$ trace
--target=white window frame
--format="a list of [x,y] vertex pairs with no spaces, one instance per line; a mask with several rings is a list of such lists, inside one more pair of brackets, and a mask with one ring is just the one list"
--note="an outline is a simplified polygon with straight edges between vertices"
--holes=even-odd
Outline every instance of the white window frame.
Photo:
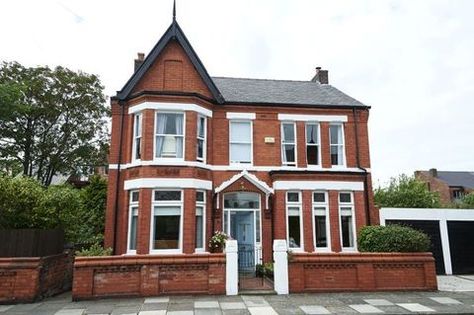
[[[331,167],[336,168],[345,168],[346,166],[346,155],[345,148],[346,150],[345,143],[345,131],[344,124],[342,123],[331,123],[329,126],[329,146],[330,144],[329,153],[331,163]],[[342,164],[333,165],[332,163],[331,150],[332,146],[342,146]],[[337,144],[332,144],[331,141],[331,126],[340,126],[341,128],[341,132],[342,142]]]
[[[302,209],[303,211],[302,202],[302,191],[297,191],[291,190],[286,192],[285,198],[286,214],[286,237],[288,249],[291,251],[299,252],[303,252],[304,250],[304,245],[303,222],[303,218]],[[291,207],[297,207],[299,208],[300,230],[300,247],[290,247],[289,236],[289,208]],[[298,202],[296,202],[288,201],[288,194],[290,193],[297,193],[299,197],[298,198]]]
[[[202,235],[203,245],[204,246],[200,247],[195,246],[195,252],[205,252],[206,248],[206,202],[207,198],[206,194],[206,190],[196,190],[196,196],[198,192],[199,192],[203,193],[204,199],[203,197],[203,201],[198,201],[196,197],[196,211],[198,207],[202,207],[202,226],[203,224],[202,230],[203,228]],[[196,212],[195,214],[196,218],[198,216]],[[195,245],[196,243],[197,239],[196,241],[195,239]]]
[[[206,163],[207,153],[207,120],[206,116],[202,115],[198,115],[197,118],[197,125],[196,136],[197,140],[196,149],[196,160],[201,162]],[[198,146],[199,140],[203,140],[203,156],[201,157],[198,156],[198,152],[197,148]],[[204,137],[200,137],[199,134],[199,130],[200,120],[203,119],[204,121],[203,127],[204,129]]]
[[[183,161],[185,160],[186,148],[186,112],[182,111],[173,111],[157,110],[154,114],[154,125],[153,136],[154,134],[153,141],[154,141],[153,146],[153,158],[155,162],[163,161],[168,163],[172,161]],[[158,119],[157,118],[158,114],[182,114],[183,116],[183,134],[182,136],[176,135],[172,135],[175,136],[182,137],[183,139],[183,157],[181,158],[174,157],[176,158],[169,157],[171,158],[165,157],[157,157],[156,154],[156,138],[159,136],[165,136],[168,134],[157,134],[156,130],[157,124]]]
[[[229,164],[232,165],[244,165],[253,166],[253,121],[248,119],[233,119],[229,120]],[[250,127],[250,143],[246,142],[233,142],[231,141],[232,129],[232,123],[235,123],[233,122],[240,123],[249,123]],[[231,155],[232,149],[231,151],[232,144],[250,144],[250,161],[249,163],[237,161],[232,161],[232,153]]]
[[132,250],[131,248],[130,250],[130,243],[131,225],[133,214],[132,210],[133,208],[137,208],[137,226],[136,233],[137,231],[136,239],[137,245],[136,243],[135,249],[138,245],[138,229],[139,221],[138,223],[139,213],[139,200],[135,201],[133,201],[132,197],[133,193],[137,193],[140,194],[139,190],[130,190],[129,193],[129,212],[128,219],[127,240],[127,254],[136,254],[136,249]]
[[[317,190],[312,192],[312,216],[313,238],[315,252],[331,252],[331,236],[330,225],[329,206],[328,191]],[[325,218],[327,246],[325,247],[317,247],[316,236],[316,231],[315,216],[317,215],[316,208],[322,208],[325,207]],[[325,197],[325,202],[316,202],[314,199],[314,193],[323,193]]]
[[[309,168],[314,167],[318,167],[320,168],[322,164],[321,157],[321,126],[319,122],[311,121],[309,121],[305,123],[305,134],[306,154],[306,159],[307,165]],[[307,151],[308,146],[314,146],[318,148],[318,163],[316,164],[309,164],[307,153],[308,149]],[[312,144],[308,143],[307,132],[308,125],[316,125],[318,131],[317,132],[317,142],[316,144]]]
[[[142,152],[141,152],[140,153],[140,158],[136,158],[137,139],[140,139],[140,150],[142,151],[143,145],[142,136],[143,126],[142,119],[143,117],[142,113],[138,113],[134,115],[133,116],[133,129],[132,158],[132,162],[140,162],[141,160],[141,156]],[[138,134],[137,132],[137,122],[139,127]]]
[[[149,249],[150,254],[173,254],[182,253],[183,244],[183,220],[184,194],[184,190],[179,188],[173,189],[174,188],[161,189],[157,188],[152,190],[151,210],[150,231],[150,251]],[[180,207],[180,221],[178,249],[153,249],[154,229],[154,206],[169,206]],[[163,201],[154,201],[155,191],[180,191],[181,200]]]
[[[354,193],[351,191],[339,191],[338,196],[338,201],[339,229],[341,249],[343,251],[353,252],[357,251],[357,242],[356,223],[355,210],[354,197]],[[351,247],[344,247],[343,244],[342,220],[341,209],[342,207],[346,208],[349,207],[351,208],[352,224],[352,228],[353,246]],[[351,202],[341,202],[340,199],[340,195],[343,194],[347,194],[345,193],[350,194],[351,198]]]
[[[297,153],[297,133],[296,122],[292,121],[282,121],[280,125],[281,135],[281,157],[282,165],[288,166],[292,166],[296,167],[297,165],[298,158]],[[286,124],[292,124],[294,129],[294,141],[293,143],[289,142],[284,142],[284,130],[283,126]],[[294,149],[295,161],[293,162],[286,162],[284,159],[284,149],[285,145],[294,145]]]

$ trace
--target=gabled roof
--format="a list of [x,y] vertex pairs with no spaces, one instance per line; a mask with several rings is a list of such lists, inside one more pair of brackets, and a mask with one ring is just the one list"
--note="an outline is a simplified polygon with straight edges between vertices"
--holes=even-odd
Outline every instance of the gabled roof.
[[221,77],[213,77],[214,82],[223,95],[226,103],[273,104],[298,105],[343,106],[357,106],[365,107],[367,106],[351,97],[332,86],[328,84],[322,84],[318,82],[306,81],[270,80]]
[[163,50],[171,40],[176,40],[182,47],[195,68],[198,72],[204,82],[216,101],[219,103],[225,102],[223,98],[201,61],[189,42],[184,33],[175,19],[174,18],[172,23],[165,33],[147,56],[142,64],[127,82],[123,88],[117,94],[117,98],[120,100],[124,100],[129,97],[133,89],[158,57]]
[[456,187],[462,187],[472,189],[474,189],[474,172],[449,171],[438,171],[437,174],[437,178],[447,183],[449,185],[447,186]]
[[256,176],[250,173],[249,174],[247,170],[243,170],[242,172],[235,175],[231,178],[229,180],[225,181],[219,186],[215,188],[215,192],[218,193],[224,190],[232,184],[238,180],[243,177],[244,178],[254,185],[259,189],[266,194],[268,194],[273,193],[273,189],[267,185],[264,181],[259,180]]

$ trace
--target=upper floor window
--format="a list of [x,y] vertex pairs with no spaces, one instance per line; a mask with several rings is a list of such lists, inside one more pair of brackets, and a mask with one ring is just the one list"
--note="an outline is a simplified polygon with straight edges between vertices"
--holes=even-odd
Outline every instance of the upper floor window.
[[343,128],[343,124],[331,124],[330,127],[330,142],[331,164],[334,165],[344,165],[344,151]]
[[129,211],[129,216],[128,239],[128,252],[136,252],[137,240],[138,217],[139,197],[139,190],[135,190],[130,192]]
[[315,123],[306,123],[306,142],[307,164],[310,165],[319,165],[319,150],[320,152],[319,145],[319,124]]
[[354,211],[354,207],[353,194],[350,192],[339,192],[339,209],[340,221],[341,241],[343,249],[355,249],[355,232]]
[[141,114],[138,114],[134,115],[134,121],[133,138],[132,159],[133,160],[140,160],[141,158],[141,147],[142,127],[142,116]]
[[285,165],[296,165],[296,140],[295,123],[291,122],[284,122],[281,127],[282,131],[282,163]]
[[206,153],[206,135],[207,131],[206,126],[206,118],[203,116],[198,116],[197,123],[197,155],[196,157],[198,161],[205,161]]
[[160,158],[183,158],[184,144],[184,113],[172,113],[158,112],[156,116],[155,150],[155,157]]
[[288,245],[290,249],[302,249],[302,217],[301,213],[302,211],[301,192],[295,192],[291,191],[286,193],[287,228]]
[[245,121],[239,120],[237,121],[230,121],[230,163],[245,163],[252,164],[252,121]]

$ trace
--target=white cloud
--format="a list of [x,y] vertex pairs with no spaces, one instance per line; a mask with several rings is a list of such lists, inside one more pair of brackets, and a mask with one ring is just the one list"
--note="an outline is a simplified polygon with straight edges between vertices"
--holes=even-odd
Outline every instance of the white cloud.
[[[330,69],[330,82],[350,95],[372,106],[370,124],[372,168],[375,179],[383,181],[402,172],[411,173],[416,169],[474,170],[473,120],[474,116],[474,22],[471,15],[474,10],[474,2],[433,0],[417,1],[348,1],[220,0],[177,0],[177,19],[211,75],[306,80],[311,78],[317,65]],[[172,0],[111,1],[76,0],[38,1],[18,0],[4,3],[0,12],[0,27],[2,34],[0,45],[0,60],[15,60],[28,65],[47,64],[53,66],[58,64],[100,75],[110,96],[120,89],[132,73],[134,57],[140,51],[148,53],[171,22]]]

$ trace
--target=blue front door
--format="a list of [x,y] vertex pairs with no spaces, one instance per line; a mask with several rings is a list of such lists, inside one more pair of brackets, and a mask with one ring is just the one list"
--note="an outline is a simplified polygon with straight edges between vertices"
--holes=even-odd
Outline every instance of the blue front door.
[[239,269],[244,270],[244,269],[253,270],[255,269],[255,240],[254,235],[255,231],[254,218],[254,211],[235,211],[231,213],[231,234],[233,238],[237,240],[238,244],[239,256]]

